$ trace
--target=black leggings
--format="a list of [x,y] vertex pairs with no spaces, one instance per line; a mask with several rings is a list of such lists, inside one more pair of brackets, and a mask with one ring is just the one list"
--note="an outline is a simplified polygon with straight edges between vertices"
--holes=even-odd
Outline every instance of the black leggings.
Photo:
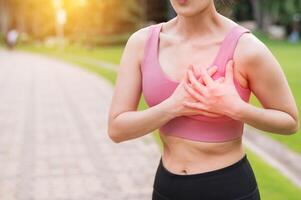
[[196,174],[176,174],[167,170],[163,165],[161,156],[159,164],[156,173],[153,186],[152,200],[260,200],[260,195],[256,179],[251,166],[245,153],[242,159],[226,167],[214,170]]

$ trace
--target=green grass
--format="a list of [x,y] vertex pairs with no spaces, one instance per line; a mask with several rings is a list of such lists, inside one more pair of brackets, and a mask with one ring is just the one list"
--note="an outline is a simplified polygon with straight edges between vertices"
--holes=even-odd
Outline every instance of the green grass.
[[[113,63],[118,64],[123,50],[123,46],[107,47],[103,47],[95,49],[88,49],[77,46],[69,46],[63,49],[55,48],[47,48],[43,46],[35,46],[31,45],[27,46],[21,46],[17,49],[40,53],[41,53],[59,58],[78,65],[79,66],[96,73],[107,79],[113,84],[115,83],[116,75],[116,71],[109,70],[93,64],[88,64],[85,62],[81,62],[81,57],[83,60],[88,59],[96,59],[105,60]],[[295,186],[285,177],[248,149],[246,149],[247,154],[257,179],[260,190],[261,196],[263,200],[280,200],[285,199],[294,200],[301,196],[301,191]],[[263,38],[264,41],[280,62],[287,77],[298,104],[301,102],[300,89],[297,87],[301,85],[298,75],[301,69],[298,66],[300,58],[298,57],[301,51],[301,44],[295,45],[289,44],[285,42],[272,42]],[[285,144],[290,148],[298,152],[301,152],[301,148],[299,145],[301,141],[299,134],[288,136],[284,136],[268,133],[264,133],[269,136]],[[140,110],[147,109],[147,105],[142,95],[138,108]],[[158,129],[153,134],[161,149],[162,149],[162,143],[160,139]],[[253,95],[250,102],[254,105],[261,106]],[[72,59],[72,56],[78,58],[80,59]]]
[[68,56],[72,55],[73,56],[78,56],[82,58],[89,58],[102,60],[106,60],[106,61],[118,64],[120,60],[121,55],[123,51],[123,46],[108,46],[93,48],[85,47],[78,45],[68,45],[62,48],[59,48],[61,47],[54,45],[56,46],[47,47],[43,45],[35,44],[37,45],[20,45],[19,44],[18,49],[36,52],[42,53],[46,53],[51,55],[58,56],[61,54]]
[[256,155],[249,149],[245,147],[247,156],[253,169],[258,185],[262,199],[263,200],[299,200],[301,196],[301,190],[294,185],[291,181],[286,178],[275,169],[269,165],[263,160]]
[[102,60],[118,65],[120,60],[121,55],[123,51],[123,46],[105,46],[101,48],[100,47],[96,48],[86,48],[82,46],[74,45],[70,45],[63,48],[57,47],[59,46],[48,47],[41,45],[20,45],[16,48],[19,50],[26,51],[43,54],[64,60],[77,65],[104,77],[113,84],[114,84],[116,77],[116,71],[108,69],[101,66],[96,65],[94,62],[98,60]]

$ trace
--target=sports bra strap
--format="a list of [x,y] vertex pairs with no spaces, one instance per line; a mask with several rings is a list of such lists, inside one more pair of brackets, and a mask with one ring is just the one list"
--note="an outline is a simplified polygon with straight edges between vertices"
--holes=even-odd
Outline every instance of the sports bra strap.
[[157,45],[157,41],[156,41],[158,37],[159,31],[160,29],[159,24],[154,24],[149,27],[149,29],[148,36],[144,50],[144,53],[143,62],[146,62],[146,59],[151,58],[152,60],[154,55],[153,55],[156,51]]
[[225,75],[226,66],[227,62],[233,58],[236,47],[241,36],[245,33],[250,33],[250,30],[243,27],[244,26],[239,25],[235,27],[234,27],[231,32],[225,40],[222,45],[221,48],[222,53],[219,56],[216,63],[215,64],[219,65],[221,72],[221,74]]

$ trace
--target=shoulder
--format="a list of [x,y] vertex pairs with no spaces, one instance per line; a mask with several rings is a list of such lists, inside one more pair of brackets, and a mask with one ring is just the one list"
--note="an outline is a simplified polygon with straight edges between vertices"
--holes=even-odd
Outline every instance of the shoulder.
[[155,25],[148,25],[148,26],[141,28],[132,33],[128,39],[125,48],[125,50],[129,50],[130,49],[136,52],[139,57],[139,60],[141,60],[144,52],[144,48],[150,35],[151,28]]
[[149,25],[149,26],[141,28],[132,33],[128,39],[128,42],[126,43],[129,43],[137,45],[143,45],[143,42],[144,44],[146,40],[152,25]]
[[234,59],[237,64],[242,67],[242,71],[247,74],[248,68],[249,66],[256,67],[260,67],[261,63],[265,62],[273,57],[272,54],[266,45],[252,33],[246,33],[241,36],[241,37],[238,42],[234,55]]

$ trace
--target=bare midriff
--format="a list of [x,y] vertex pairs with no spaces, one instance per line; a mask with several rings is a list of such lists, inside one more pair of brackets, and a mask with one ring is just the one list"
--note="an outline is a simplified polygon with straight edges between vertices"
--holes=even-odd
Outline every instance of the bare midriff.
[[202,173],[206,172],[211,171],[225,167],[235,163],[243,157],[245,153],[242,143],[242,138],[240,137],[234,140],[224,142],[212,143],[196,141],[189,140],[182,138],[160,134],[161,139],[163,143],[163,148],[162,161],[164,166],[168,171],[172,173],[181,175]]

